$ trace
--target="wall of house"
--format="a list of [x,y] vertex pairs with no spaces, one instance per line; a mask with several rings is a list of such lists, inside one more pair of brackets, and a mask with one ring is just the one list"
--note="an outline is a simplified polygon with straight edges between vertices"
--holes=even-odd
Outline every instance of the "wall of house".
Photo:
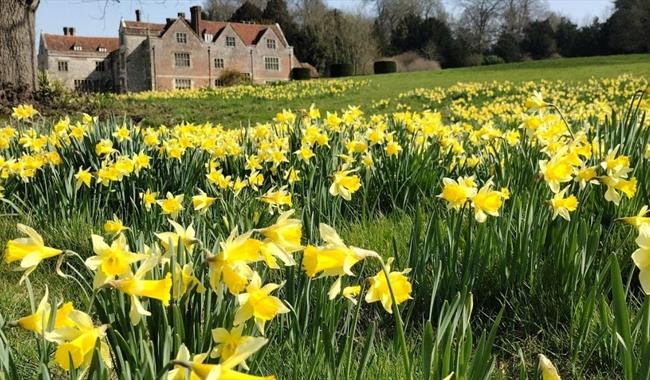
[[[253,50],[253,68],[254,72],[253,79],[255,83],[262,84],[268,82],[289,80],[290,72],[293,66],[293,48],[283,45],[280,38],[270,28],[262,36]],[[265,57],[277,57],[279,60],[279,71],[271,71],[266,69],[265,62]],[[270,49],[267,45],[267,39],[275,39],[276,49]]]
[[[193,88],[207,87],[210,83],[211,76],[208,61],[208,49],[185,21],[178,20],[172,24],[160,38],[152,39],[153,54],[154,58],[153,73],[155,76],[155,88],[158,90],[170,90],[175,88],[175,79],[190,79]],[[190,53],[190,67],[176,67],[175,62],[175,53]],[[176,33],[186,33],[186,43],[178,43],[176,37]]]
[[[75,86],[75,81],[88,81],[83,83],[83,90],[94,91],[111,91],[114,89],[113,84],[112,66],[107,53],[83,52],[76,52],[68,54],[64,52],[55,52],[43,51],[38,58],[39,70],[45,70],[50,78],[59,81],[66,87],[73,90],[77,89],[79,83]],[[58,64],[61,60],[68,63],[68,71],[58,71]],[[103,62],[104,67],[104,71],[100,71],[96,70],[96,62]]]
[[147,40],[147,36],[133,35],[126,35],[120,30],[120,47],[118,55],[118,59],[120,62],[120,77],[115,81],[119,84],[120,91],[134,92],[152,90],[151,79],[151,72],[150,68],[151,64],[149,50],[149,44]]
[[[234,70],[244,74],[251,74],[251,53],[252,49],[244,43],[233,29],[228,24],[214,41],[209,44],[211,48],[212,56],[212,64],[214,69],[214,58],[222,58],[224,61],[224,69],[216,69],[214,77],[217,81],[225,70]],[[233,47],[226,45],[227,36],[235,39],[235,46]]]

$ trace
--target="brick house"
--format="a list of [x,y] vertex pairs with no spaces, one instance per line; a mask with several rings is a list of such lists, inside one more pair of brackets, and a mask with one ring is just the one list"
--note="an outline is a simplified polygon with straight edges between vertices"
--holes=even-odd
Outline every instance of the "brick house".
[[[111,89],[120,92],[134,92],[150,90],[165,90],[217,86],[221,84],[220,77],[225,70],[236,70],[253,83],[263,83],[289,80],[291,69],[300,65],[293,52],[293,47],[289,45],[279,25],[221,22],[202,20],[201,6],[192,6],[189,21],[182,12],[175,18],[168,18],[164,24],[141,22],[139,10],[134,21],[121,20],[119,28],[119,37],[104,51],[107,70],[105,75],[110,76]],[[64,36],[42,35],[39,53],[39,68],[47,71],[52,77],[62,80],[69,88],[79,88],[74,86],[75,81],[93,80],[85,70],[62,72],[55,69],[53,60],[69,60],[69,66],[84,66],[75,62],[81,58],[73,46],[83,43],[75,39],[99,40],[95,38],[74,36],[74,28],[64,28]],[[66,37],[66,44],[61,44],[59,50],[51,50],[52,41]]]
[[114,82],[115,73],[111,55],[119,49],[119,38],[93,37],[75,36],[75,29],[71,27],[63,27],[63,35],[57,35],[41,33],[38,57],[38,64],[39,70],[44,70],[53,78],[61,82],[68,88],[83,91],[115,91]]

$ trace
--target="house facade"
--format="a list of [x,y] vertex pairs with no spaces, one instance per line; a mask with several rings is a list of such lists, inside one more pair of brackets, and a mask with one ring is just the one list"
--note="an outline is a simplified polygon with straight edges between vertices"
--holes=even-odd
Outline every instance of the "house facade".
[[81,91],[90,91],[94,92],[115,90],[114,79],[116,73],[113,65],[112,54],[119,49],[119,42],[117,38],[75,36],[75,28],[64,27],[63,35],[41,34],[38,58],[38,65],[39,69],[47,72],[50,77],[56,79],[69,88]]
[[[50,76],[61,81],[69,87],[81,90],[131,92],[209,87],[222,85],[221,76],[227,70],[234,70],[251,82],[256,84],[289,80],[292,69],[300,65],[278,24],[259,24],[220,22],[203,20],[201,6],[193,6],[188,20],[184,13],[179,13],[176,18],[168,18],[164,24],[144,22],[140,21],[140,12],[136,11],[136,21],[121,20],[119,30],[119,38],[111,39],[110,48],[95,48],[96,52],[106,54],[102,58],[107,69],[101,79],[110,82],[110,88],[83,87],[84,83],[91,83],[99,77],[97,73],[89,72],[91,64],[82,60],[85,58],[99,60],[99,56],[94,58],[82,57],[76,47],[84,39],[99,42],[99,38],[74,36],[74,28],[64,28],[64,36],[42,34],[39,52],[39,68],[46,71]],[[68,60],[68,69],[73,66],[80,69],[59,71],[59,61]],[[63,38],[65,43],[56,43],[57,49],[52,50],[53,42]],[[84,47],[86,52],[92,47]]]

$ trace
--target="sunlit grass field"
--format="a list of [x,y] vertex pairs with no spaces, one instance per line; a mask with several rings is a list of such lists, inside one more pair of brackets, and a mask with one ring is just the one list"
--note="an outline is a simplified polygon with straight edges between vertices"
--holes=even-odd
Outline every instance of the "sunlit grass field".
[[[295,110],[308,108],[310,104],[316,103],[322,111],[332,111],[352,105],[360,106],[365,109],[383,100],[394,99],[403,94],[418,88],[446,88],[460,82],[472,82],[509,81],[516,82],[545,80],[584,81],[594,78],[610,78],[625,74],[646,77],[650,76],[650,55],[635,55],[560,59],[443,70],[439,71],[389,74],[354,77],[352,81],[358,83],[358,88],[332,94],[312,95],[290,99],[266,99],[259,101],[251,97],[246,97],[238,100],[224,99],[220,96],[209,96],[203,99],[191,99],[183,98],[140,100],[136,99],[103,100],[100,107],[103,112],[114,113],[118,115],[142,117],[153,125],[183,121],[200,122],[208,120],[234,126],[246,125],[250,122],[264,122],[270,119],[281,109],[288,108]],[[418,109],[430,105],[417,99],[402,99],[402,104]],[[277,92],[281,93],[286,92],[280,88]]]
[[441,71],[198,91],[122,95],[97,99],[99,117],[77,113],[50,117],[21,106],[0,130],[0,246],[4,250],[0,274],[0,379],[42,378],[143,379],[374,379],[650,379],[650,217],[645,214],[650,203],[650,100],[648,55],[560,60]]

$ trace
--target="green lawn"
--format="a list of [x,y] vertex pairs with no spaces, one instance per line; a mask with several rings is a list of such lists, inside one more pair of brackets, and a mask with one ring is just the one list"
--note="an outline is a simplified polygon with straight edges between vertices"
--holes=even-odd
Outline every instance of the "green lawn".
[[195,122],[218,122],[231,127],[270,120],[277,112],[285,108],[295,110],[307,108],[314,102],[322,111],[337,110],[352,105],[358,105],[365,109],[369,108],[375,101],[395,98],[400,94],[417,88],[447,87],[460,82],[521,81],[556,80],[571,81],[581,81],[593,78],[615,77],[623,74],[650,77],[650,55],[628,55],[561,59],[431,71],[354,77],[355,81],[368,81],[367,85],[358,90],[350,91],[344,94],[299,98],[291,100],[275,100],[259,101],[245,97],[239,100],[226,100],[213,96],[201,99],[108,100],[102,105],[101,114],[112,113],[123,116],[137,116],[144,117],[147,124],[157,125],[184,121]]

